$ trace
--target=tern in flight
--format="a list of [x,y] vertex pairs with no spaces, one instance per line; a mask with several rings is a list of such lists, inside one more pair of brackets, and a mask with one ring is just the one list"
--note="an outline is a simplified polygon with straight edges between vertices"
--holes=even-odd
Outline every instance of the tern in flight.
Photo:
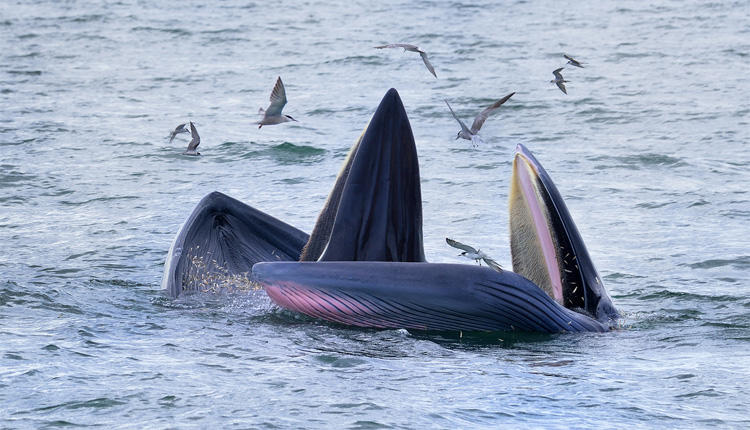
[[447,244],[462,251],[459,255],[475,261],[481,266],[481,262],[482,260],[491,268],[499,272],[503,270],[500,264],[488,257],[485,253],[480,250],[451,239],[446,237]]
[[393,48],[402,48],[406,51],[416,52],[419,53],[425,65],[432,75],[437,79],[437,76],[433,66],[429,61],[426,52],[414,45],[402,43],[398,43],[394,44],[389,44],[375,47],[376,49]]
[[170,134],[169,144],[170,142],[171,144],[174,138],[175,138],[177,134],[184,133],[188,133],[189,131],[186,127],[187,123],[182,123],[177,126]]
[[182,154],[185,155],[197,156],[201,154],[196,150],[200,143],[200,137],[194,125],[191,120],[191,122],[189,122],[192,139],[188,145],[187,150]]
[[260,108],[259,113],[263,115],[263,117],[258,123],[260,128],[264,125],[273,125],[291,121],[297,121],[289,115],[282,114],[282,110],[287,102],[284,86],[280,77],[279,76],[270,96],[270,104],[267,109]]
[[580,62],[569,56],[565,54],[562,55],[568,60],[567,64],[570,64],[576,67],[583,68],[584,68],[581,64]]
[[456,139],[461,138],[472,141],[474,147],[483,142],[478,133],[483,124],[491,113],[513,96],[516,92],[512,92],[491,105],[478,114],[474,120],[470,129],[457,116],[446,99],[444,100],[453,116],[461,126],[461,130],[457,134]]
[[560,71],[564,69],[565,68],[559,68],[553,71],[553,75],[555,76],[555,79],[550,81],[551,83],[555,83],[560,90],[565,94],[567,94],[566,88],[564,84],[565,83],[571,81],[566,81],[561,74]]

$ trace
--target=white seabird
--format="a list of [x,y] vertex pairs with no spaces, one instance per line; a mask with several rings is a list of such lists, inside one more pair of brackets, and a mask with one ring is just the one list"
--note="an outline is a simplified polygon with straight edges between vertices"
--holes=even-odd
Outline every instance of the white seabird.
[[580,62],[569,56],[565,54],[563,54],[564,58],[565,58],[568,60],[567,64],[570,64],[576,67],[583,68],[584,68]]
[[461,126],[461,130],[457,134],[456,139],[461,138],[472,141],[472,144],[476,147],[478,144],[483,143],[482,139],[477,135],[483,124],[491,113],[496,109],[503,104],[515,94],[514,91],[486,108],[475,117],[471,128],[468,128],[458,117],[452,109],[447,100],[444,100],[453,116]]
[[428,59],[426,52],[422,50],[422,49],[415,45],[402,43],[398,43],[394,44],[389,44],[375,47],[376,49],[393,48],[402,48],[406,51],[416,52],[419,53],[425,65],[430,72],[436,79],[437,76],[433,66]]
[[489,257],[483,252],[468,245],[459,242],[449,238],[446,238],[447,244],[462,251],[459,255],[477,262],[481,267],[481,261],[483,261],[490,267],[498,272],[502,272],[502,266]]
[[259,114],[263,114],[263,118],[258,123],[260,128],[264,125],[273,125],[291,121],[297,121],[289,115],[282,114],[282,110],[287,102],[284,85],[280,77],[278,77],[270,97],[270,104],[266,110],[259,108]]
[[560,71],[564,69],[565,68],[559,68],[553,71],[553,75],[555,76],[555,79],[550,81],[551,83],[555,83],[562,92],[567,95],[566,87],[565,87],[564,83],[569,82],[564,79],[560,72]]

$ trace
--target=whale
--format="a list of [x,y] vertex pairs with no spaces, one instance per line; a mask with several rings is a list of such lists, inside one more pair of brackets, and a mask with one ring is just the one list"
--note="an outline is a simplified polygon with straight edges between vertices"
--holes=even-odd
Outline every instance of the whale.
[[518,145],[514,153],[509,198],[510,243],[513,271],[466,264],[431,263],[426,261],[423,244],[421,186],[416,145],[406,111],[397,90],[391,88],[384,96],[367,126],[348,154],[310,235],[223,193],[214,192],[204,197],[181,227],[167,255],[162,285],[168,296],[177,297],[198,292],[231,289],[262,289],[278,307],[331,322],[356,327],[436,331],[606,332],[615,328],[620,315],[610,298],[561,195],[546,170],[526,146]]

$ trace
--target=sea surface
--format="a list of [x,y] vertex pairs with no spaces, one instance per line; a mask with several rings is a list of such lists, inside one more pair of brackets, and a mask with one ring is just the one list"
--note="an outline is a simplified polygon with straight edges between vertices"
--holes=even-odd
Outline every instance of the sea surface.
[[[344,429],[509,428],[750,428],[750,193],[750,4],[746,1],[567,2],[549,1],[182,1],[5,1],[0,2],[0,428],[339,428]],[[262,291],[168,299],[160,288],[165,256],[180,226],[204,194],[218,190],[309,232],[346,155],[388,88],[399,90],[412,126],[420,158],[426,258],[434,262],[463,262],[443,240],[447,236],[476,246],[510,268],[507,201],[514,146],[524,143],[544,165],[562,193],[622,319],[619,329],[608,333],[547,335],[440,333],[355,329],[303,317],[276,308]],[[481,131],[485,145],[454,139],[459,128],[442,100],[447,99],[466,123],[495,100],[515,90],[515,96],[487,120]],[[265,106],[277,75],[283,78],[289,102],[284,110],[300,122],[257,128],[257,109]],[[168,144],[168,132],[187,119],[195,122],[201,137],[200,158],[181,155],[189,139],[184,133]],[[427,51],[439,78],[431,76],[416,53],[372,48],[394,42],[416,43]],[[567,96],[550,83],[553,69],[565,66]],[[583,62],[583,69],[564,64],[563,52]]]

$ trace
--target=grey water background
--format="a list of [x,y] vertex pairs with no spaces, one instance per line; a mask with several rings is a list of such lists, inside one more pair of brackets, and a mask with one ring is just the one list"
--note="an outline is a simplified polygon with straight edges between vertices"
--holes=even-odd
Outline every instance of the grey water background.
[[[0,1],[0,428],[110,427],[337,428],[495,428],[499,426],[559,428],[750,427],[750,270],[749,227],[750,9],[747,2],[619,2],[488,1],[176,2],[93,1],[22,2]],[[160,290],[164,259],[175,233],[202,196],[217,189],[309,232],[346,154],[388,88],[398,88],[412,124],[420,158],[426,254],[431,262],[461,262],[443,240],[448,236],[478,246],[509,268],[507,196],[514,145],[529,146],[555,180],[622,315],[621,329],[609,333],[542,336],[501,334],[418,333],[353,329],[299,317],[274,307],[261,292],[169,300]],[[467,122],[484,106],[512,91],[517,94],[484,124],[482,148],[454,138],[458,127],[442,101],[446,98]],[[278,75],[285,81],[289,102],[285,111],[301,122],[257,129],[254,123]],[[202,137],[201,157],[180,156],[188,140],[183,134],[170,145],[165,137],[176,124],[193,119]],[[433,79],[415,53],[372,49],[374,45],[401,41],[419,44],[428,52],[440,79]],[[566,66],[567,97],[549,82],[552,70],[565,64],[563,51],[584,62],[584,70]]]

